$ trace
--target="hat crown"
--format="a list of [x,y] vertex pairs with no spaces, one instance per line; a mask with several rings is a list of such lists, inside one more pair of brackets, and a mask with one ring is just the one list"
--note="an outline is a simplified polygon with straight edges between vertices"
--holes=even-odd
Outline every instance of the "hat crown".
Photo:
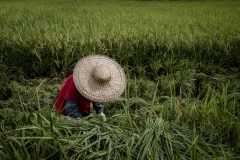
[[97,81],[102,82],[100,83],[105,83],[109,81],[111,78],[111,73],[109,69],[107,69],[109,68],[103,65],[98,65],[94,68],[93,73],[93,78]]

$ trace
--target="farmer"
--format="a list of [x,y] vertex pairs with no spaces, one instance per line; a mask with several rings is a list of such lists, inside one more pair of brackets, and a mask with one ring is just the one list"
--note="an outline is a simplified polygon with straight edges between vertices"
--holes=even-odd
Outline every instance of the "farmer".
[[119,97],[123,92],[126,86],[126,79],[125,74],[121,66],[114,60],[106,56],[102,55],[91,55],[83,58],[78,61],[74,68],[73,73],[66,81],[59,93],[55,105],[56,109],[58,113],[63,115],[68,116],[75,118],[80,118],[86,116],[90,114],[90,104],[92,103],[93,108],[96,112],[98,114],[103,117],[104,122],[106,119],[105,115],[103,112],[103,102],[107,102],[115,99]]

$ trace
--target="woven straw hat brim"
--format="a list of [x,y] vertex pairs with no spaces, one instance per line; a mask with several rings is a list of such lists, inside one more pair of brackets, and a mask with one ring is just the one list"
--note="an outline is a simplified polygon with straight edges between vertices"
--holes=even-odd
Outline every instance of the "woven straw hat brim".
[[[111,101],[119,97],[124,91],[126,87],[126,76],[123,70],[123,69],[116,61],[109,57],[102,55],[91,55],[83,58],[77,62],[73,71],[73,77],[74,83],[79,92],[86,98],[94,102],[106,102]],[[94,69],[98,67],[99,66],[103,66],[108,69],[107,70],[111,77],[110,80],[105,83],[104,83],[97,81],[93,78],[94,70]]]

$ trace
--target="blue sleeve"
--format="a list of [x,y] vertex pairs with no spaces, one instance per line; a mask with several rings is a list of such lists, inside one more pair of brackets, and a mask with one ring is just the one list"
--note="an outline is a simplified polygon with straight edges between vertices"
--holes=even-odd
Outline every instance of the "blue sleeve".
[[92,102],[93,106],[93,108],[96,112],[98,114],[103,112],[103,104],[101,103],[96,102]]
[[80,112],[79,114],[77,103],[77,101],[67,100],[66,103],[66,112],[68,116],[75,118],[81,118],[82,116]]

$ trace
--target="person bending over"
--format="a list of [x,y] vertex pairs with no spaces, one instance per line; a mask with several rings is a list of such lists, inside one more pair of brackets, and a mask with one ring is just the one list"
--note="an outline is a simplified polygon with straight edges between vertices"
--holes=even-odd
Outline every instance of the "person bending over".
[[114,60],[109,57],[102,55],[91,55],[83,58],[78,61],[73,70],[73,74],[69,76],[59,92],[55,105],[56,110],[59,114],[75,118],[79,118],[90,115],[90,110],[91,102],[94,109],[98,115],[102,116],[104,121],[107,119],[103,111],[103,102],[108,102],[113,100],[117,98],[124,92],[126,85],[126,77],[124,72],[121,66]]

